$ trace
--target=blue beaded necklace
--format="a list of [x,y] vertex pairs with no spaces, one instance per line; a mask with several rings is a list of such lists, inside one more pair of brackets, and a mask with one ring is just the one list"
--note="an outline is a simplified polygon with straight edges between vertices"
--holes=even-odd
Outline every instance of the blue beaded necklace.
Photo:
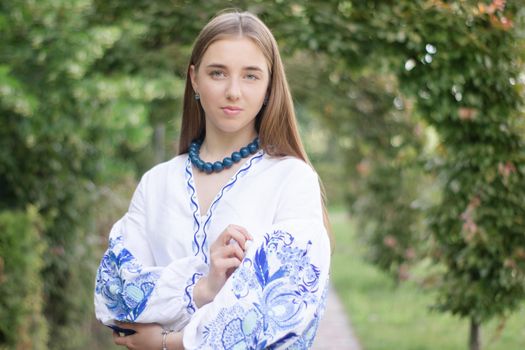
[[198,169],[208,174],[215,172],[217,173],[225,169],[229,168],[234,164],[240,161],[241,159],[246,158],[251,154],[255,154],[259,148],[259,140],[257,136],[253,141],[246,146],[241,148],[240,150],[232,153],[231,156],[225,158],[221,161],[217,161],[213,163],[204,161],[199,157],[200,150],[203,140],[194,140],[191,144],[189,148],[189,157],[192,164]]

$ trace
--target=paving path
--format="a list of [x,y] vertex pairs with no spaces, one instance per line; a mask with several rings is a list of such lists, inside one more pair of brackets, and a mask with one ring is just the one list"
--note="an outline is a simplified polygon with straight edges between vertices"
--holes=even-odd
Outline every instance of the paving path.
[[345,350],[362,350],[360,345],[355,336],[345,312],[342,303],[332,287],[330,286],[328,294],[327,304],[324,316],[321,320],[316,338],[313,345],[312,350],[326,350],[330,349]]

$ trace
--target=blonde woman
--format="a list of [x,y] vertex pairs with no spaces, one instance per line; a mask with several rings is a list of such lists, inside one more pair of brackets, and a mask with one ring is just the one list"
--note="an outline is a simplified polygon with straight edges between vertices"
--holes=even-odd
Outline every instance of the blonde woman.
[[318,177],[308,160],[299,137],[292,100],[276,42],[269,29],[251,13],[226,12],[217,16],[204,27],[195,42],[187,73],[180,142],[180,154],[171,160],[156,166],[144,175],[133,197],[128,212],[111,229],[108,248],[98,269],[95,294],[96,315],[101,322],[113,328],[115,343],[131,349],[222,349],[307,348],[311,346],[325,303],[331,249]]

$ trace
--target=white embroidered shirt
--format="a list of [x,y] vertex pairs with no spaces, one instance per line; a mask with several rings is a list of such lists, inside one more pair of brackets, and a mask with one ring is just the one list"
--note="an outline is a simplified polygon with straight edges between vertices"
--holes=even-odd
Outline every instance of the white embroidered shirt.
[[[112,324],[115,320],[145,323],[156,322],[178,331],[184,329],[184,348],[189,349],[220,349],[309,348],[313,341],[319,320],[324,309],[330,262],[330,245],[323,222],[320,190],[317,175],[309,165],[293,157],[276,158],[259,151],[249,158],[218,193],[205,216],[200,214],[192,168],[186,153],[153,168],[144,175],[135,192],[128,211],[113,227],[110,233],[109,246],[101,261],[97,274],[95,293],[95,309],[97,318],[105,324]],[[241,265],[232,275],[212,302],[198,309],[193,300],[193,288],[199,278],[207,274],[209,263],[209,246],[230,223],[245,227],[255,239]]]

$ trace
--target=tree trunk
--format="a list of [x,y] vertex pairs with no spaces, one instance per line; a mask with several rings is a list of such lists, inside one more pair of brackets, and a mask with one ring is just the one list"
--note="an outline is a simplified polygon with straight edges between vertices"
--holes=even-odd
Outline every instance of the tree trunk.
[[165,155],[165,144],[164,146],[165,140],[165,127],[164,123],[159,123],[155,125],[154,130],[153,144],[154,148],[154,152],[155,164],[157,164],[163,161],[164,161]]
[[480,333],[480,324],[473,318],[471,318],[470,323],[470,330],[469,349],[472,350],[481,350]]

